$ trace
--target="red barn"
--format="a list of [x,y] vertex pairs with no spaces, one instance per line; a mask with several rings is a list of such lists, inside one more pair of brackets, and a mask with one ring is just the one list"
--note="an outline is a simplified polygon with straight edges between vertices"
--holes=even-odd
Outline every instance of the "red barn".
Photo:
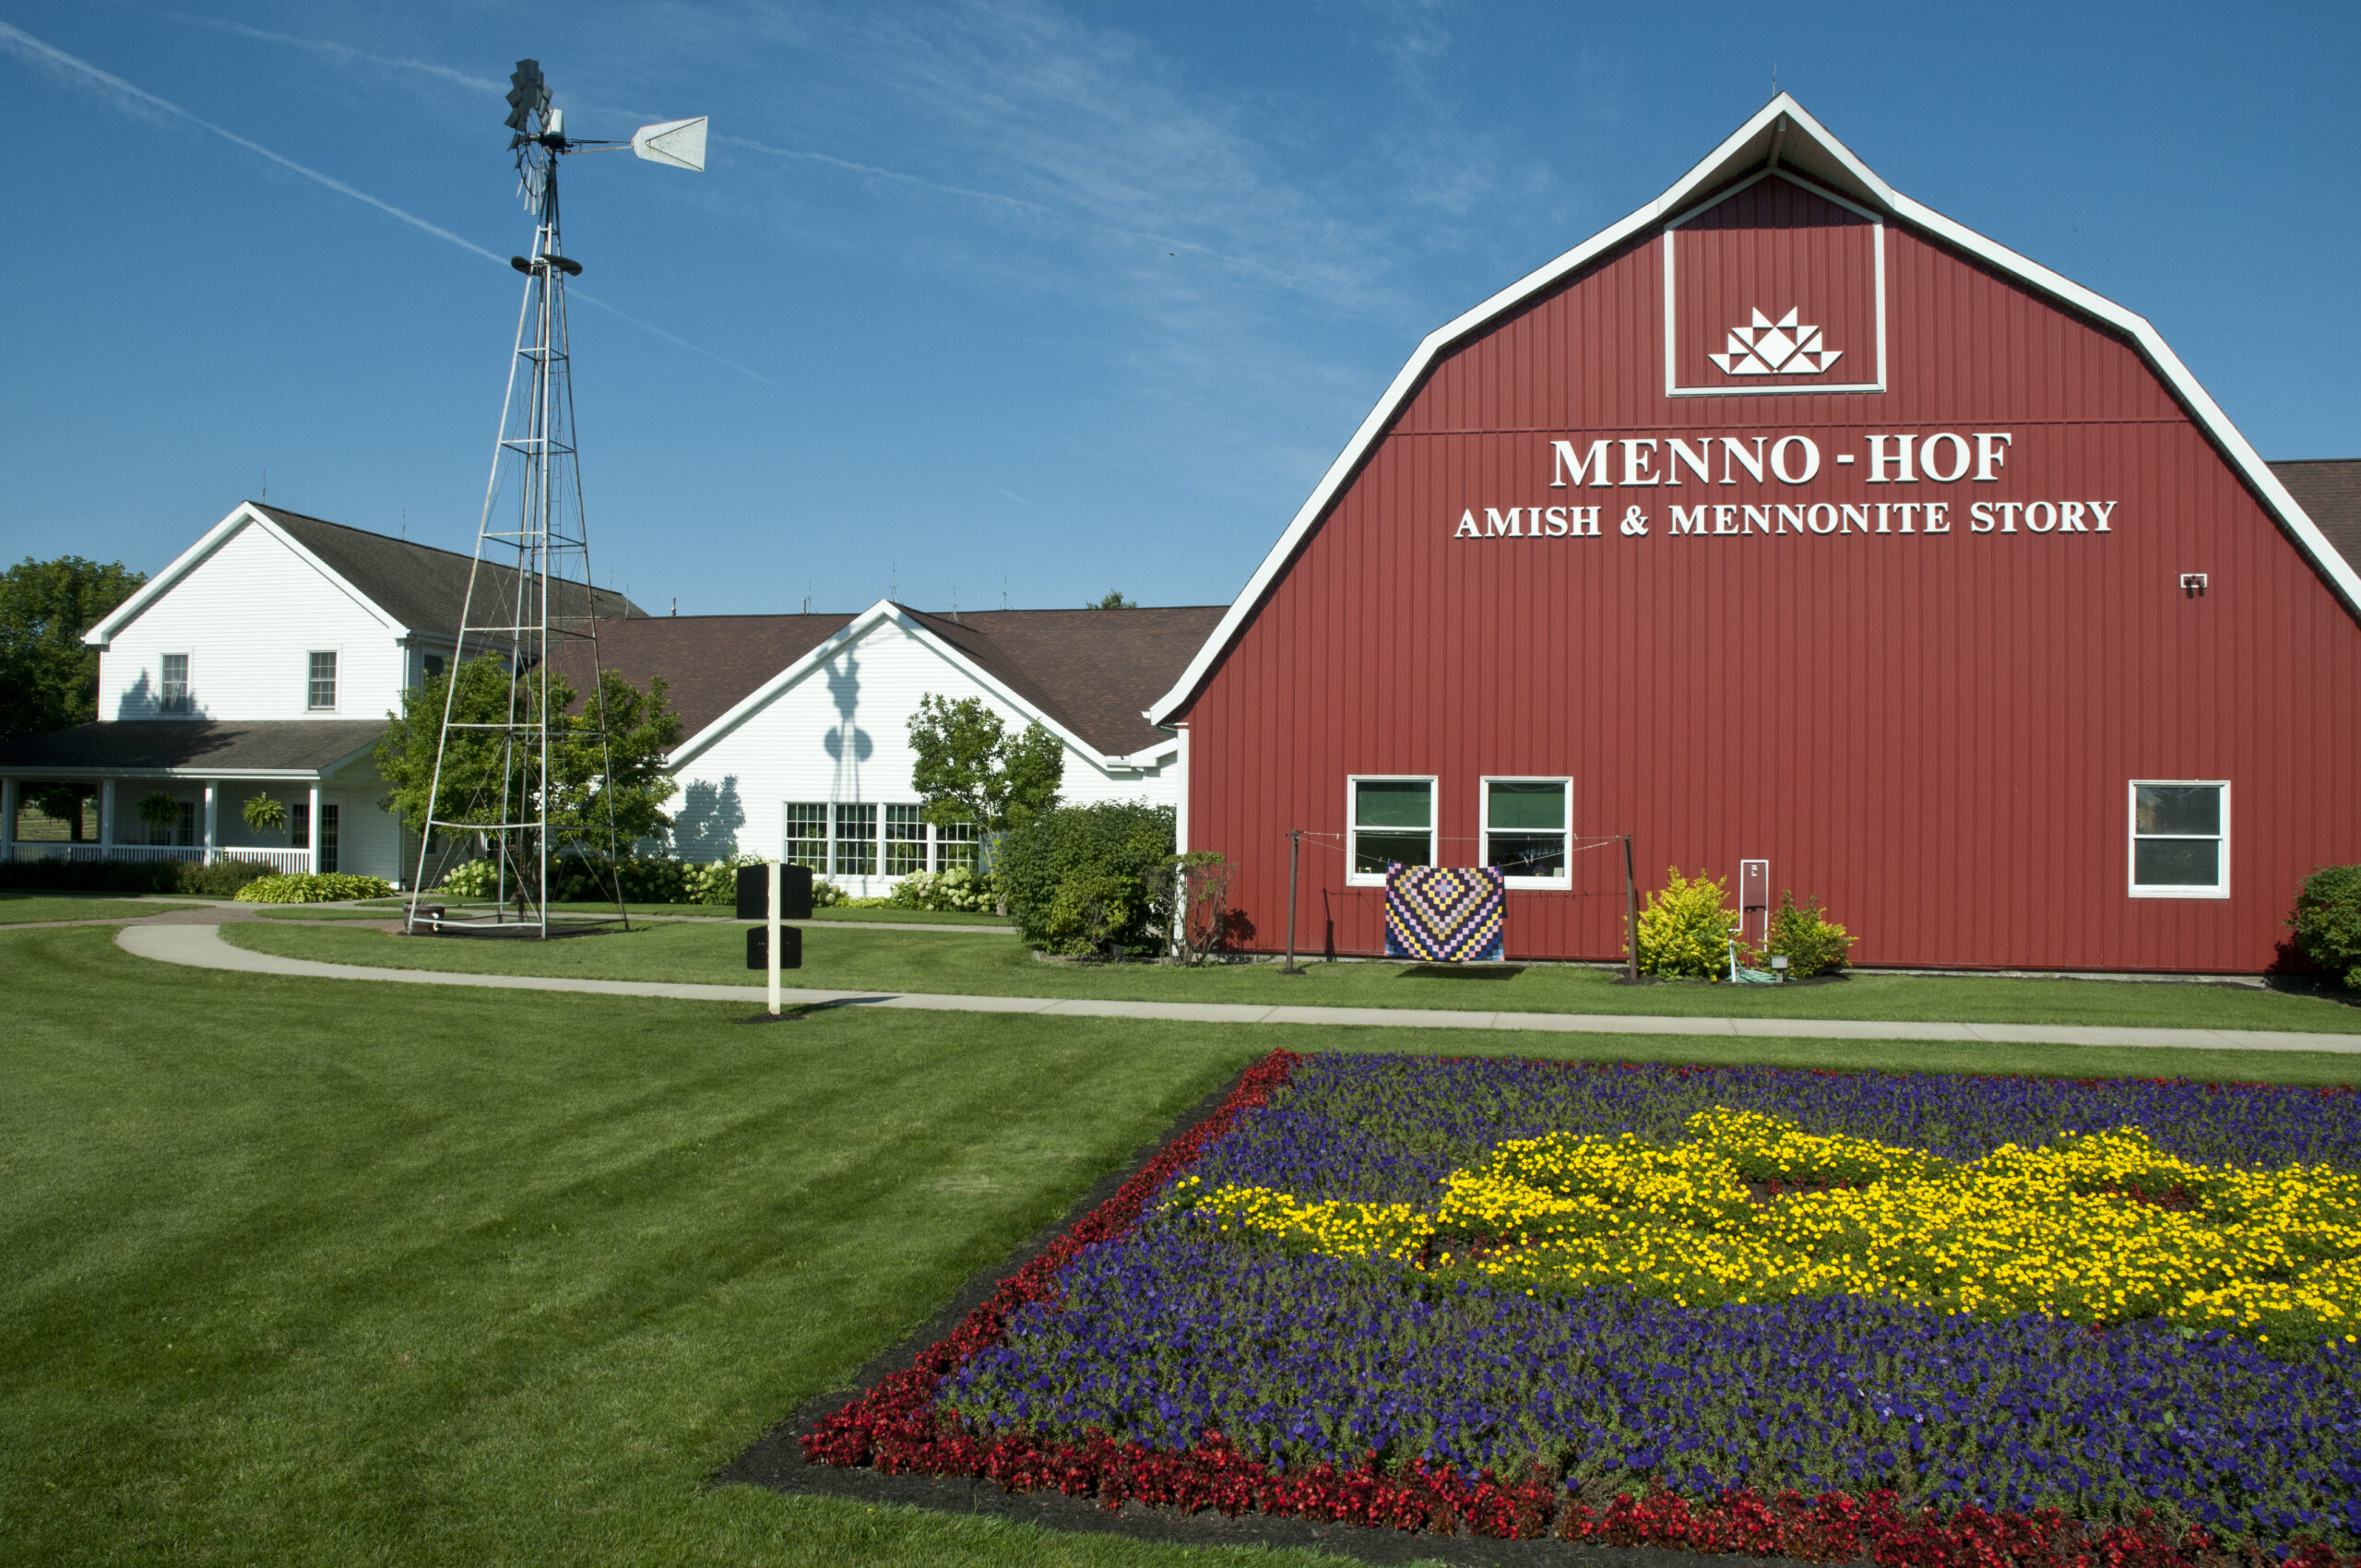
[[1731,880],[1743,859],[1768,861],[1770,887],[1821,897],[1870,966],[2255,972],[2278,962],[2296,885],[2319,863],[2361,860],[2361,578],[2143,319],[1898,194],[1783,94],[1658,199],[1434,333],[1419,347],[1152,718],[1187,736],[1183,847],[1222,851],[1259,950],[1286,941],[1289,830],[1305,829],[1297,940],[1306,951],[1380,952],[1386,861],[1506,868],[1511,956],[1615,958],[1623,943],[1622,833],[1632,836],[1643,890],[1673,864]]

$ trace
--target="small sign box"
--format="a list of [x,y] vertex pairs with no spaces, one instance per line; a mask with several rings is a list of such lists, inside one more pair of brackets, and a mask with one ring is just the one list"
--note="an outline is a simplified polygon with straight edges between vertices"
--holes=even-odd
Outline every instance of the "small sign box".
[[[748,928],[746,967],[749,970],[766,970],[768,967],[767,924],[756,924]],[[785,970],[801,968],[801,929],[789,924],[779,927],[780,944],[780,968]]]
[[[810,867],[782,864],[780,868],[781,908],[778,917],[783,920],[809,920],[813,912],[813,873]],[[762,864],[739,867],[736,875],[736,920],[760,921],[767,918],[765,888],[767,869]]]

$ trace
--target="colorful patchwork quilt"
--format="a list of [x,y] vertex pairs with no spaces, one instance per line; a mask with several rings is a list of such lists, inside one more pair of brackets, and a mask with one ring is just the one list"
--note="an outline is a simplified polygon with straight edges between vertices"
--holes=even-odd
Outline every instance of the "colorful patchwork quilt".
[[1396,862],[1388,866],[1385,926],[1386,956],[1430,962],[1499,962],[1504,953],[1505,875],[1499,868],[1409,867]]

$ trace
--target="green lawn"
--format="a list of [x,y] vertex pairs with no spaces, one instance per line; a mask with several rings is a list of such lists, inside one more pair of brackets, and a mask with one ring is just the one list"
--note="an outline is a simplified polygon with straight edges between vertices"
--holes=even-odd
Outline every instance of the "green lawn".
[[[1836,985],[1767,987],[1618,985],[1609,971],[1569,966],[1533,967],[1508,980],[1409,977],[1393,964],[1314,964],[1304,977],[1281,976],[1273,966],[1234,966],[1195,970],[1146,965],[1088,968],[1037,962],[1020,942],[917,932],[806,931],[803,965],[789,983],[807,987],[987,994],[1546,1012],[2253,1028],[2361,1034],[2361,1010],[2317,998],[2215,985],[1866,975]],[[542,944],[406,938],[379,932],[294,928],[225,927],[228,939],[241,945],[301,957],[382,966],[624,979],[745,983],[742,927],[673,924]]]
[[32,922],[88,920],[129,920],[153,915],[171,909],[201,907],[196,903],[80,896],[33,894],[11,891],[0,893],[0,925]]
[[252,906],[254,913],[262,920],[286,921],[383,921],[400,918],[400,909],[329,908],[309,905],[276,905],[272,906]]
[[[1264,1030],[1085,1019],[827,1012],[791,1025],[739,1027],[739,1006],[305,980],[174,968],[128,957],[103,929],[0,932],[11,1027],[0,1038],[0,1562],[314,1564],[1054,1564],[1315,1563],[1308,1553],[1196,1552],[914,1511],[705,1488],[708,1476],[771,1424],[927,1319],[973,1269],[994,1263],[1273,1040]],[[1487,1032],[1293,1030],[1290,1046],[2001,1072],[2178,1074],[2315,1084],[2351,1082],[2361,1059],[2331,1055],[1596,1037],[1543,1041]]]

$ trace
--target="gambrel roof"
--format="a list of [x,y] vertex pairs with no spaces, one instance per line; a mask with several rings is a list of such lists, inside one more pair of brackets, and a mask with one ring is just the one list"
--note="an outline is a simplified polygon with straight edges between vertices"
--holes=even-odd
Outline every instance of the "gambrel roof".
[[[2361,617],[2361,569],[2331,542],[2280,474],[2263,461],[2144,318],[1894,191],[1784,91],[1775,97],[1664,194],[1427,336],[1405,364],[1176,682],[1145,712],[1150,722],[1167,726],[1184,711],[1295,557],[1438,362],[1447,354],[1575,277],[1582,270],[1738,181],[1773,165],[1894,223],[1909,226],[1981,263],[1997,274],[2088,318],[2130,344],[2214,445],[2349,611]],[[2319,497],[2330,492],[2302,473],[2293,481]]]

